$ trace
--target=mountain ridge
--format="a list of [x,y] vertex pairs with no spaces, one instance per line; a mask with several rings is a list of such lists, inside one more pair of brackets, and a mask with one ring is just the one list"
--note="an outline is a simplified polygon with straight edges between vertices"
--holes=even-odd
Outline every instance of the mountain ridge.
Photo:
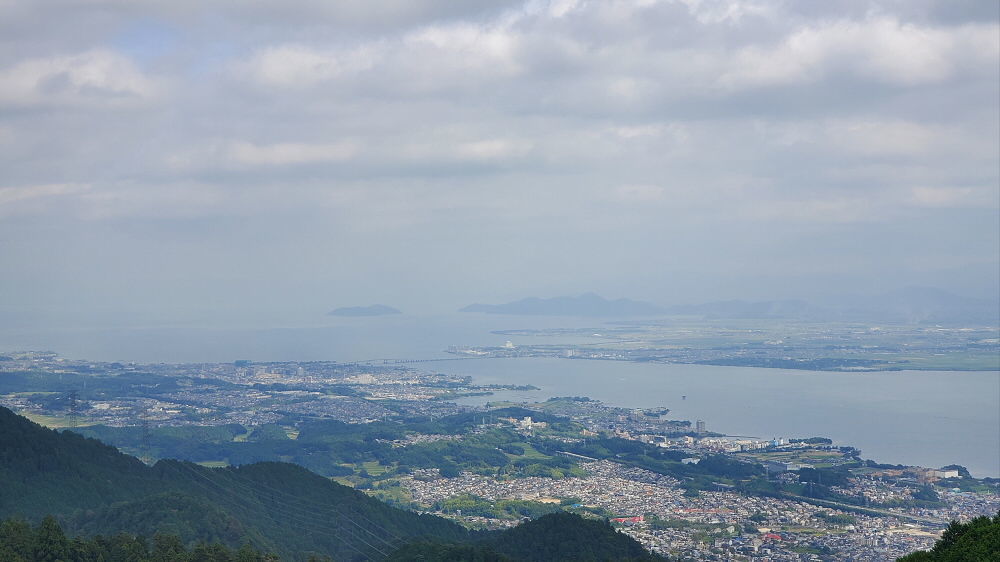
[[548,298],[530,297],[515,301],[496,305],[476,303],[462,308],[459,312],[480,312],[490,314],[548,316],[618,317],[655,315],[664,313],[664,309],[651,303],[623,298],[612,300],[606,299],[594,293],[586,293],[577,297],[561,296]]
[[327,313],[331,316],[352,317],[366,317],[402,314],[402,311],[390,306],[379,304],[373,304],[365,306],[353,306],[337,308]]

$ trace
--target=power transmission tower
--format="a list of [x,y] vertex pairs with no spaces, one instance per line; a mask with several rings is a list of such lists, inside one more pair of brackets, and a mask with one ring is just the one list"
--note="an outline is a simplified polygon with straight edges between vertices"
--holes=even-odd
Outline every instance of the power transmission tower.
[[78,394],[76,390],[72,390],[68,395],[69,409],[68,421],[71,428],[76,429],[78,424]]
[[150,453],[150,431],[148,415],[148,411],[144,406],[140,413],[141,425],[141,455],[140,460],[147,465],[152,463],[152,459]]

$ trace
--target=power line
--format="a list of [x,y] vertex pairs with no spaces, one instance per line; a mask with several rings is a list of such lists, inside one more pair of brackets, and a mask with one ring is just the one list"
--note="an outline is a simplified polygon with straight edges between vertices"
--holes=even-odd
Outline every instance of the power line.
[[143,406],[140,412],[141,428],[141,440],[140,445],[142,454],[141,459],[144,463],[149,464],[152,462],[152,458],[150,454],[150,428],[149,424],[148,409]]

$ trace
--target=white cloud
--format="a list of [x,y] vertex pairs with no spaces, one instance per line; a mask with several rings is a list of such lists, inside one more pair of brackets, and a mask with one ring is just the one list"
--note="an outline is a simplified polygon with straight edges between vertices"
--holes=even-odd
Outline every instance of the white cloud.
[[403,37],[399,56],[407,60],[422,72],[450,74],[472,70],[484,71],[488,70],[491,74],[514,75],[521,71],[520,37],[509,25],[502,22],[491,25],[464,23],[433,25],[412,32]]
[[524,156],[532,149],[532,143],[510,139],[486,139],[459,143],[453,152],[461,158],[486,161],[504,160]]
[[0,72],[0,103],[11,105],[36,105],[59,104],[80,105],[132,103],[153,97],[157,90],[156,81],[140,72],[128,57],[106,49],[95,49],[78,54],[29,59],[16,64]]
[[820,24],[796,30],[775,46],[750,45],[739,50],[727,61],[728,69],[720,78],[720,83],[729,87],[780,85],[807,82],[827,78],[835,74],[844,74],[873,81],[903,85],[911,85],[943,81],[965,69],[984,69],[1000,61],[1000,28],[995,24],[979,24],[948,28],[936,28],[904,23],[892,18],[881,17],[859,21],[844,20]]
[[871,155],[917,155],[941,148],[951,137],[950,132],[939,126],[902,121],[851,120],[831,122],[826,128],[826,134],[835,146],[845,151]]
[[623,139],[633,139],[647,137],[657,137],[662,134],[664,127],[658,124],[649,124],[647,125],[618,126],[612,128],[612,132]]
[[923,207],[942,208],[988,203],[978,196],[977,191],[972,188],[934,187],[919,186],[911,189],[912,199],[912,204]]
[[366,45],[353,49],[344,50],[326,49],[317,49],[302,45],[288,44],[265,48],[255,53],[246,63],[238,66],[258,82],[268,85],[290,88],[305,87],[372,68],[376,63],[380,55],[376,46]]
[[90,189],[90,185],[82,184],[65,183],[61,184],[51,184],[27,186],[21,186],[0,188],[0,206],[6,206],[15,203],[34,199],[73,194],[77,194]]
[[658,202],[664,200],[666,191],[664,188],[656,185],[624,185],[616,187],[613,193],[614,199],[620,202],[631,203],[645,203]]
[[356,154],[358,148],[352,143],[348,142],[321,144],[293,143],[287,143],[260,145],[247,142],[233,142],[226,147],[225,152],[229,161],[235,164],[245,166],[277,166],[320,163],[341,162],[349,159]]
[[192,149],[184,149],[166,157],[167,166],[176,170],[190,171],[218,169],[223,170],[241,170],[255,168],[280,167],[315,164],[328,164],[348,161],[357,155],[359,148],[356,143],[349,141],[318,143],[295,142],[263,144],[240,140],[215,140]]

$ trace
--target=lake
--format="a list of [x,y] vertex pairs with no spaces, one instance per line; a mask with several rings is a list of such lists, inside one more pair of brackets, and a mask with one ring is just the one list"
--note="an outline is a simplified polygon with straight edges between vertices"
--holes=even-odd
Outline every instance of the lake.
[[671,419],[704,420],[709,431],[766,438],[824,436],[861,449],[864,457],[887,463],[938,467],[953,463],[967,466],[976,476],[1000,476],[1000,373],[920,371],[846,373],[734,367],[641,363],[610,361],[538,358],[475,360],[424,364],[420,367],[451,374],[469,375],[481,383],[534,384],[540,391],[503,391],[491,396],[462,399],[466,404],[481,404],[492,400],[541,401],[553,396],[588,396],[612,405],[641,408],[659,406],[669,407]]
[[[613,405],[632,407],[666,406],[674,419],[704,420],[711,431],[768,438],[823,436],[860,448],[864,456],[881,462],[916,464],[935,467],[953,463],[965,465],[978,476],[1000,476],[1000,372],[933,372],[927,371],[848,373],[561,359],[526,358],[431,362],[414,365],[422,369],[472,376],[481,383],[532,384],[542,388],[535,392],[506,392],[465,403],[503,399],[536,401],[559,395],[586,395]],[[501,346],[507,337],[489,332],[504,329],[600,326],[599,320],[461,314],[438,316],[403,315],[368,318],[318,318],[283,327],[179,326],[54,329],[0,328],[0,350],[49,349],[70,358],[110,361],[163,362],[225,362],[241,359],[260,361],[360,360],[380,358],[445,358],[448,345]],[[517,337],[519,345],[529,343],[535,338]],[[559,340],[549,337],[537,340],[552,343]]]

